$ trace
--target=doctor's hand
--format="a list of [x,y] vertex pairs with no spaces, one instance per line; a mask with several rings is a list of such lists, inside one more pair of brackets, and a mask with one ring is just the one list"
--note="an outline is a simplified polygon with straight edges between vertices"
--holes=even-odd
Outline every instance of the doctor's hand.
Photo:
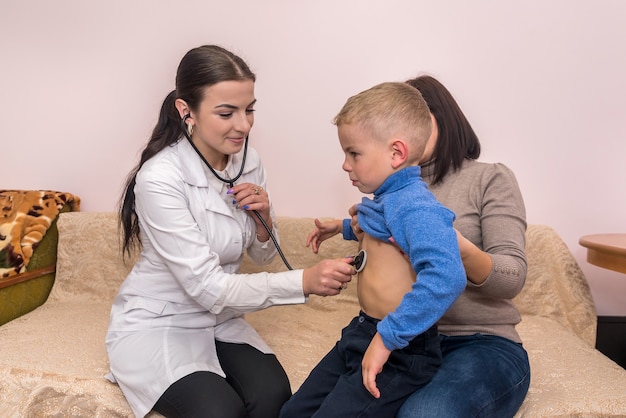
[[259,241],[264,242],[270,238],[268,233],[263,225],[261,221],[253,211],[257,211],[271,231],[273,226],[270,212],[270,206],[268,193],[260,186],[250,183],[242,183],[232,187],[226,193],[233,196],[232,203],[246,212],[256,222],[257,237]]
[[302,282],[304,295],[307,296],[313,294],[321,296],[331,296],[336,295],[346,288],[351,279],[353,274],[356,274],[355,268],[350,264],[352,258],[349,257],[341,259],[326,259],[308,268],[304,269]]
[[382,338],[379,333],[376,333],[369,345],[364,355],[362,362],[362,377],[364,386],[374,398],[380,398],[380,392],[376,385],[376,377],[383,369],[384,364],[388,361],[391,351],[385,347]]

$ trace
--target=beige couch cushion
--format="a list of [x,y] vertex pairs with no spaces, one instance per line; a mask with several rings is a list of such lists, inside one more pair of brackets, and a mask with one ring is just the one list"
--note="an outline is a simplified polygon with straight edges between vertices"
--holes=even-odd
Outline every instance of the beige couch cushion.
[[526,282],[522,292],[513,300],[522,315],[537,315],[551,318],[573,331],[590,345],[595,346],[597,321],[596,310],[586,278],[567,246],[553,228],[542,225],[529,225],[526,234],[526,249],[528,264],[528,270]]
[[531,385],[527,396],[516,417],[626,417],[626,371],[569,330],[552,319],[546,317],[526,315],[518,328],[529,356],[531,367]]
[[0,327],[0,417],[50,417],[54,416],[105,417],[132,417],[129,407],[117,385],[111,384],[102,377],[109,370],[104,342],[112,300],[129,267],[120,262],[117,229],[114,214],[90,214],[77,212],[66,218],[63,213],[57,223],[59,234],[56,280],[48,300],[37,309]]
[[[104,343],[111,301],[132,264],[122,264],[119,254],[118,234],[115,213],[68,213],[59,217],[59,247],[57,280],[48,301],[33,312],[0,327],[0,417],[132,417],[131,412],[119,388],[103,378],[108,366]],[[528,237],[529,274],[527,286],[516,300],[524,315],[519,330],[530,355],[532,378],[529,394],[517,417],[575,416],[580,417],[626,416],[626,372],[592,347],[590,330],[595,330],[595,312],[586,283],[563,243],[549,227],[530,226]],[[340,330],[358,310],[354,283],[338,297],[311,297],[306,305],[275,307],[248,315],[249,320],[272,347],[287,370],[293,389],[297,389],[310,370],[339,337]],[[339,257],[355,253],[356,245],[336,237],[323,245],[321,256],[316,256],[304,246],[304,240],[313,224],[312,218],[282,218],[278,220],[284,252],[294,268],[311,265],[320,257]],[[275,271],[286,270],[279,257],[269,267]],[[262,268],[246,262],[244,268],[247,272]]]

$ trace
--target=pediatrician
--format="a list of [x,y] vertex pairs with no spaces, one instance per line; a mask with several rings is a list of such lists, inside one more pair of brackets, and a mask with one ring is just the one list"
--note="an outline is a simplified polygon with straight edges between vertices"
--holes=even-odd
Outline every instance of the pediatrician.
[[113,303],[106,343],[110,364],[109,379],[118,383],[136,416],[143,417],[153,410],[167,417],[275,417],[291,391],[286,373],[267,345],[243,317],[244,313],[282,304],[304,303],[309,294],[337,295],[355,272],[348,259],[326,260],[306,269],[275,273],[239,274],[244,250],[252,260],[261,264],[269,263],[279,250],[274,214],[267,191],[265,171],[255,150],[248,147],[248,135],[253,124],[255,76],[241,58],[218,46],[208,45],[190,50],[180,62],[176,77],[176,88],[165,99],[155,128],[137,166],[129,175],[120,204],[124,251],[128,255],[136,246],[141,248],[140,258],[122,285]]

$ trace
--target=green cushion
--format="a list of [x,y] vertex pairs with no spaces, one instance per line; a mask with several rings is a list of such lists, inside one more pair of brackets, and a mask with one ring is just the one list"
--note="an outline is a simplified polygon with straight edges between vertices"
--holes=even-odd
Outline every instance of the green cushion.
[[[41,305],[46,301],[54,283],[55,273],[51,273],[31,280],[15,284],[2,289],[0,289],[0,325],[4,324],[29,312]],[[56,224],[58,215],[51,225],[35,250],[25,270],[30,271],[40,268],[56,264],[57,254],[58,232]],[[71,210],[69,205],[65,205],[60,211],[60,213],[67,212]]]

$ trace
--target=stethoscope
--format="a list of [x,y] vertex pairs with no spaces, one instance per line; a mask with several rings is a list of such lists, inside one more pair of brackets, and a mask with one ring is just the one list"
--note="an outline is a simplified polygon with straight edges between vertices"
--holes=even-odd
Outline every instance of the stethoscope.
[[[238,173],[234,178],[230,179],[224,178],[217,173],[206,159],[195,145],[192,140],[187,131],[187,126],[186,121],[190,116],[190,114],[186,114],[181,121],[181,127],[184,135],[204,163],[216,178],[226,184],[231,188],[233,187],[235,182],[239,179],[243,172],[245,165],[249,139],[248,135],[246,136],[244,144],[244,150],[241,165]],[[289,270],[293,270],[283,253],[276,239],[268,225],[259,213],[255,210],[253,210],[254,213],[260,221],[269,235],[284,263]]]
[[[249,136],[247,135],[245,139],[243,156],[239,172],[234,178],[230,179],[224,178],[217,173],[195,145],[192,140],[187,131],[187,126],[186,121],[190,116],[190,114],[186,114],[181,121],[181,127],[184,135],[201,159],[216,178],[226,184],[231,188],[233,187],[235,182],[239,179],[243,172],[245,165],[247,153]],[[267,224],[260,214],[255,210],[253,210],[254,213],[261,222],[268,233],[284,263],[289,270],[293,270],[283,253],[275,237]],[[364,250],[360,250],[358,254],[355,256],[350,264],[354,266],[357,273],[361,272],[365,265],[367,258],[367,254]]]

